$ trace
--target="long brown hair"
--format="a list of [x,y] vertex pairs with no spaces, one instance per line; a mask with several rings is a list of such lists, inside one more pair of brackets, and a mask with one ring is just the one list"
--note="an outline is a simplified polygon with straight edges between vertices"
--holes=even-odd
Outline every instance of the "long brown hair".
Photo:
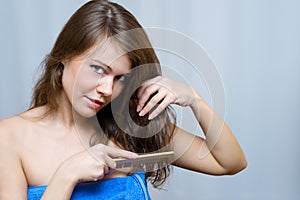
[[[111,40],[128,55],[134,72],[132,76],[125,81],[124,87],[120,95],[112,102],[100,110],[97,114],[97,119],[104,134],[111,140],[125,149],[139,153],[145,153],[154,152],[169,148],[171,141],[172,134],[174,130],[175,118],[174,113],[169,107],[153,120],[149,121],[146,116],[141,117],[136,113],[137,101],[137,89],[144,81],[159,75],[161,75],[161,68],[157,57],[144,30],[132,14],[118,4],[103,0],[94,0],[86,3],[73,14],[60,33],[56,41],[52,50],[43,62],[43,72],[34,89],[33,97],[30,109],[46,105],[48,110],[46,114],[50,114],[57,111],[59,105],[57,101],[59,95],[62,91],[62,75],[64,66],[61,62],[62,60],[69,59],[84,53],[107,38],[112,38]],[[152,172],[147,172],[146,176],[155,187],[161,185],[166,179],[170,173],[170,166],[167,165]]]

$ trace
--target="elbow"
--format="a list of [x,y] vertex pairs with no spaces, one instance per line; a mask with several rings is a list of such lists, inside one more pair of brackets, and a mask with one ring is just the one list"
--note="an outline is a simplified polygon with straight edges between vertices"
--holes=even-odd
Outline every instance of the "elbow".
[[229,170],[228,170],[226,174],[229,175],[233,175],[237,174],[242,171],[247,167],[248,163],[246,159],[247,158],[242,158],[244,159],[240,159],[239,162],[238,162]]

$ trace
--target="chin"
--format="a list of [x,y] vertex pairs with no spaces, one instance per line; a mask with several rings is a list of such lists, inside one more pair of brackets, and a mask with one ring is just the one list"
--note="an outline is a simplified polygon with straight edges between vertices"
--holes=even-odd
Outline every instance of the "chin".
[[95,116],[96,116],[96,114],[98,111],[91,109],[87,109],[85,110],[73,110],[73,116],[79,116],[83,118],[91,118]]

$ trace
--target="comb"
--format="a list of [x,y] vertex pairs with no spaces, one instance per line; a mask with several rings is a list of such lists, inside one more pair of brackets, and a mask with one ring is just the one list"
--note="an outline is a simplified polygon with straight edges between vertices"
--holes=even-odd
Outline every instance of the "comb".
[[116,162],[116,169],[119,169],[132,168],[133,171],[139,171],[141,170],[146,172],[149,171],[154,171],[161,168],[166,166],[172,162],[172,160],[174,153],[173,151],[166,151],[168,152],[149,153],[145,154],[141,154],[135,159],[126,159],[120,158],[114,159]]

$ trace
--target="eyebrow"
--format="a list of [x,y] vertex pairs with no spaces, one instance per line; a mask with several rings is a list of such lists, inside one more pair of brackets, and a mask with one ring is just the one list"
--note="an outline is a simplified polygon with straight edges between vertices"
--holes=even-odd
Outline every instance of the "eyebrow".
[[102,65],[107,68],[111,71],[112,71],[112,68],[108,65],[98,60],[94,59],[92,59],[93,61],[98,63],[98,64]]

